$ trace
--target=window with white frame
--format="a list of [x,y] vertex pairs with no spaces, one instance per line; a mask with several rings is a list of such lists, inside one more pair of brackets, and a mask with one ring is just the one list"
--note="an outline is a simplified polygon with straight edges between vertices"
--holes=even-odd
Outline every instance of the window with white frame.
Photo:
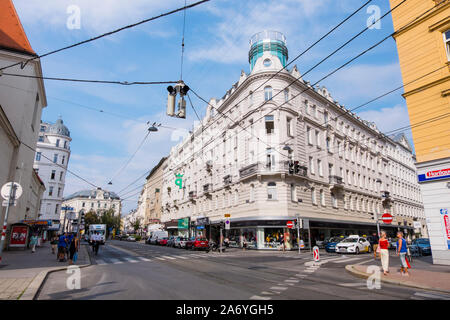
[[265,101],[273,100],[272,99],[272,87],[268,86],[264,88],[264,93]]
[[309,157],[309,164],[310,172],[313,174],[315,174],[314,162],[312,157]]
[[316,139],[316,143],[317,147],[321,147],[320,136],[320,132],[316,130],[315,133]]
[[250,202],[253,202],[255,198],[254,195],[254,186],[252,183],[250,186]]
[[308,144],[312,145],[313,143],[312,134],[312,130],[308,125],[307,127],[307,138]]
[[269,116],[265,116],[265,125],[266,133],[269,134],[273,134],[274,132],[274,116],[272,115],[267,115]]
[[253,92],[251,91],[250,90],[248,99],[249,103],[249,106],[252,106],[253,104]]
[[296,189],[295,184],[291,184],[290,187],[290,191],[291,201],[294,201],[295,203],[296,199]]
[[286,119],[287,134],[288,135],[286,136],[293,137],[292,120],[292,118],[288,117]]
[[311,188],[311,196],[312,204],[317,205],[317,201],[316,196],[315,188]]
[[268,200],[275,200],[277,199],[276,184],[275,182],[269,182],[267,186],[267,192]]
[[321,160],[317,160],[317,162],[318,172],[320,176],[323,176],[322,162]]
[[325,194],[322,188],[320,191],[320,201],[322,206],[325,206]]
[[288,102],[289,100],[289,89],[286,88],[284,91],[284,96],[285,102]]
[[338,207],[338,202],[336,197],[334,193],[331,193],[331,197],[332,205],[335,209],[336,208]]

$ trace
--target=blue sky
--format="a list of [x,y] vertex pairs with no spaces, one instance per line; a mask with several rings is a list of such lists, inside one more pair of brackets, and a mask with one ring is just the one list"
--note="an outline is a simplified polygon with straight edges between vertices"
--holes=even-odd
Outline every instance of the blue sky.
[[[152,134],[128,167],[108,186],[108,182],[136,149],[146,133],[146,121],[159,122],[169,127],[190,128],[196,118],[189,107],[186,120],[170,118],[165,115],[166,85],[148,86],[119,86],[45,81],[48,105],[43,114],[42,120],[54,122],[60,115],[69,128],[73,139],[71,147],[72,151],[69,168],[95,184],[116,192],[153,167],[175,144],[170,138],[173,131],[167,128]],[[290,58],[294,57],[362,4],[361,0],[281,0],[277,1],[257,0],[213,0],[187,12],[183,80],[204,98],[221,97],[239,78],[241,69],[248,72],[248,39],[255,33],[266,29],[279,31],[286,34]],[[179,79],[183,14],[179,13],[42,59],[44,76],[131,81],[162,81]],[[135,0],[131,1],[111,0],[13,0],[32,47],[38,55],[185,5],[183,0]],[[321,83],[329,89],[333,97],[348,108],[352,108],[402,84],[395,41],[391,38],[371,52]],[[409,125],[406,105],[400,91],[359,110],[361,118],[376,122],[382,132]],[[370,30],[304,78],[314,82],[355,55],[393,32],[392,19],[390,15],[381,21],[381,28]],[[365,27],[370,14],[364,9],[331,36],[295,62],[301,72],[305,71]],[[81,28],[72,30],[65,27],[68,18],[67,9],[70,5],[77,5],[81,10]],[[68,174],[65,195],[90,186]],[[383,14],[390,9],[388,0],[373,0],[371,4],[378,6]],[[82,108],[79,104],[123,115],[118,117]],[[124,213],[136,206],[136,196],[124,203]],[[200,113],[204,114],[206,105],[192,96],[194,104]]]

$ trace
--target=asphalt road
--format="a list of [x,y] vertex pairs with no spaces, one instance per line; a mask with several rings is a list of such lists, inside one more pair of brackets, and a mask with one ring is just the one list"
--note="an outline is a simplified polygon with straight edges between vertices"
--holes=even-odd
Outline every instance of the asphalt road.
[[319,267],[312,265],[312,257],[309,253],[283,252],[269,252],[232,250],[221,254],[214,252],[196,252],[179,249],[119,241],[109,241],[105,246],[101,246],[98,256],[92,256],[93,265],[79,270],[81,275],[81,289],[68,289],[66,283],[70,275],[63,271],[50,274],[39,294],[38,299],[42,300],[55,299],[79,299],[83,300],[104,299],[130,300],[143,299],[176,300],[268,300],[286,299],[297,300],[320,299],[346,300],[413,299],[417,300],[432,299],[437,300],[450,299],[450,295],[425,291],[417,289],[389,285],[382,283],[380,289],[369,289],[364,279],[357,278],[345,271],[345,265],[359,263],[379,265],[380,261],[374,262],[372,255],[362,254],[357,256],[328,254],[323,254],[321,258],[322,263]]

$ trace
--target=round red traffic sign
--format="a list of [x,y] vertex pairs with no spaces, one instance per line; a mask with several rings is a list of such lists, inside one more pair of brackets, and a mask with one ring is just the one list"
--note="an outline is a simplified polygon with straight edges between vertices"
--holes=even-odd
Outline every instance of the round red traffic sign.
[[294,225],[293,221],[288,221],[287,223],[287,227],[291,229],[295,226]]
[[382,216],[382,221],[387,224],[391,224],[393,220],[393,219],[392,215],[388,213],[384,213]]

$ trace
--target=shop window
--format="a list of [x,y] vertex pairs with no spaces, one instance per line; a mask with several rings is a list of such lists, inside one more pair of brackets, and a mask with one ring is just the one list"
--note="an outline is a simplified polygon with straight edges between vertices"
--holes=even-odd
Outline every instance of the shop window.
[[277,199],[276,184],[275,182],[269,182],[267,188],[267,192],[268,198],[266,199],[271,200],[275,200]]

